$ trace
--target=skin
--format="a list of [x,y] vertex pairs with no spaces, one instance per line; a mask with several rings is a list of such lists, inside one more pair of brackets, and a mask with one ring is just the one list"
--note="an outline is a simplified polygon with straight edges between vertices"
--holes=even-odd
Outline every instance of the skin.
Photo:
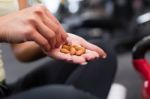
[[[12,50],[14,53],[17,59],[23,62],[29,62],[34,61],[43,57],[46,56],[52,57],[56,59],[77,64],[83,64],[87,62],[96,58],[104,58],[106,57],[106,53],[100,48],[99,47],[88,42],[82,38],[73,34],[67,33],[65,31],[62,27],[59,22],[44,6],[40,5],[37,6],[31,7],[30,7],[10,15],[0,18],[0,21],[5,21],[0,23],[0,32],[1,42],[5,42],[14,43],[10,46],[12,46]],[[74,43],[82,46],[86,48],[86,53],[81,56],[77,56],[65,54],[60,52],[60,46],[65,43]],[[27,6],[26,5],[22,5],[27,3],[23,3],[23,4],[20,4],[20,9],[22,9]]]
[[[28,42],[26,42],[18,44],[11,44],[11,47],[14,54],[19,61],[24,62],[31,62],[44,57],[46,56],[44,52],[43,54],[43,52],[39,45],[32,41]],[[19,5],[19,9],[21,10],[27,7],[27,0],[18,0]],[[25,54],[25,53],[29,53],[30,54]]]
[[[34,41],[37,43],[47,51],[53,48],[59,47],[62,43],[63,42],[65,42],[67,35],[67,34],[64,30],[61,25],[54,16],[50,13],[48,11],[46,7],[42,5],[38,5],[36,6],[30,7],[14,13],[1,17],[1,38],[1,42],[3,42],[3,36],[6,36],[8,42],[15,42],[19,43],[27,41]],[[15,29],[14,30],[13,32],[11,28]],[[15,22],[12,21],[16,20],[15,21]],[[18,26],[15,25],[17,24]],[[17,39],[16,37],[17,35]]]
[[105,59],[107,55],[106,54],[104,51],[104,50],[93,44],[88,42],[84,39],[83,38],[73,34],[69,33],[68,34],[67,43],[75,45],[79,45],[85,48],[86,48],[86,53],[80,56],[73,55],[62,53],[60,51],[61,47],[53,49],[48,53],[47,54],[47,55],[52,57],[56,59],[62,60],[73,63],[78,64],[86,64],[88,60],[89,61],[94,60],[96,58],[101,58]]
[[27,0],[18,0],[19,5],[19,9],[21,9],[26,8],[28,4],[27,5]]

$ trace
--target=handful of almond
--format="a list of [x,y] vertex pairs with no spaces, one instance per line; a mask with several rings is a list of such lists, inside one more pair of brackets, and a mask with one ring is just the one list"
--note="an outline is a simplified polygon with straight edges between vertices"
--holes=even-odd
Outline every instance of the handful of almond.
[[70,45],[64,44],[60,50],[60,52],[67,54],[80,56],[86,52],[86,49],[84,47],[76,45]]

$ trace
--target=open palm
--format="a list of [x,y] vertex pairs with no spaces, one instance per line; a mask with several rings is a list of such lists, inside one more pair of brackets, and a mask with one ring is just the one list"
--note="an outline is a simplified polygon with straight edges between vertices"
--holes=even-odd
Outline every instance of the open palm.
[[60,49],[61,47],[51,50],[48,54],[50,56],[56,59],[65,61],[78,64],[83,64],[88,63],[86,62],[94,59],[97,58],[106,58],[106,54],[102,49],[95,45],[86,41],[86,40],[81,37],[78,36],[70,33],[68,33],[67,43],[74,45],[80,45],[85,48],[86,48],[86,52],[83,55],[79,56],[67,54],[60,52]]

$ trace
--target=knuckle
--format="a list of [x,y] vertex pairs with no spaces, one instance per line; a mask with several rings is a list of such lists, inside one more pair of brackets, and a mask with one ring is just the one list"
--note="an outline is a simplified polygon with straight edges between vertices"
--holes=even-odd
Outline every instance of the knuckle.
[[26,37],[33,37],[34,35],[34,30],[30,27],[26,28],[26,30],[24,32],[24,33]]
[[37,5],[39,6],[35,6],[34,11],[34,13],[38,14],[42,14],[44,11],[45,7],[42,5]]
[[61,32],[60,27],[61,26],[56,25],[54,31],[57,35],[58,34]]
[[66,40],[68,36],[66,34],[62,34],[63,39],[65,39]]
[[32,24],[36,21],[36,17],[33,15],[31,15],[27,20],[28,23]]
[[42,44],[43,47],[45,47],[49,45],[48,42],[49,41],[43,40],[41,44]]
[[54,38],[56,36],[54,32],[51,32],[50,37],[50,38]]

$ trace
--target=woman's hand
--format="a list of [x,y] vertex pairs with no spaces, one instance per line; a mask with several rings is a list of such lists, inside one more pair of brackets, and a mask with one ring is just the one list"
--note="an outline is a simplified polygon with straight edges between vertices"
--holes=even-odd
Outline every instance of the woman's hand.
[[57,48],[66,40],[67,34],[62,27],[58,21],[47,9],[47,8],[42,5],[35,5],[37,6],[30,7],[14,13],[1,17],[0,18],[0,42],[19,43],[27,41],[33,41],[37,43],[43,49],[47,52],[53,48]]
[[50,56],[56,59],[62,60],[73,63],[80,64],[84,64],[91,60],[95,59],[96,58],[106,58],[107,55],[106,54],[102,49],[95,45],[86,41],[86,40],[76,35],[68,33],[67,43],[74,45],[80,45],[85,48],[86,48],[86,52],[83,55],[79,56],[67,54],[60,52],[61,47],[59,48],[58,48],[51,50],[48,54],[47,52],[48,56]]

